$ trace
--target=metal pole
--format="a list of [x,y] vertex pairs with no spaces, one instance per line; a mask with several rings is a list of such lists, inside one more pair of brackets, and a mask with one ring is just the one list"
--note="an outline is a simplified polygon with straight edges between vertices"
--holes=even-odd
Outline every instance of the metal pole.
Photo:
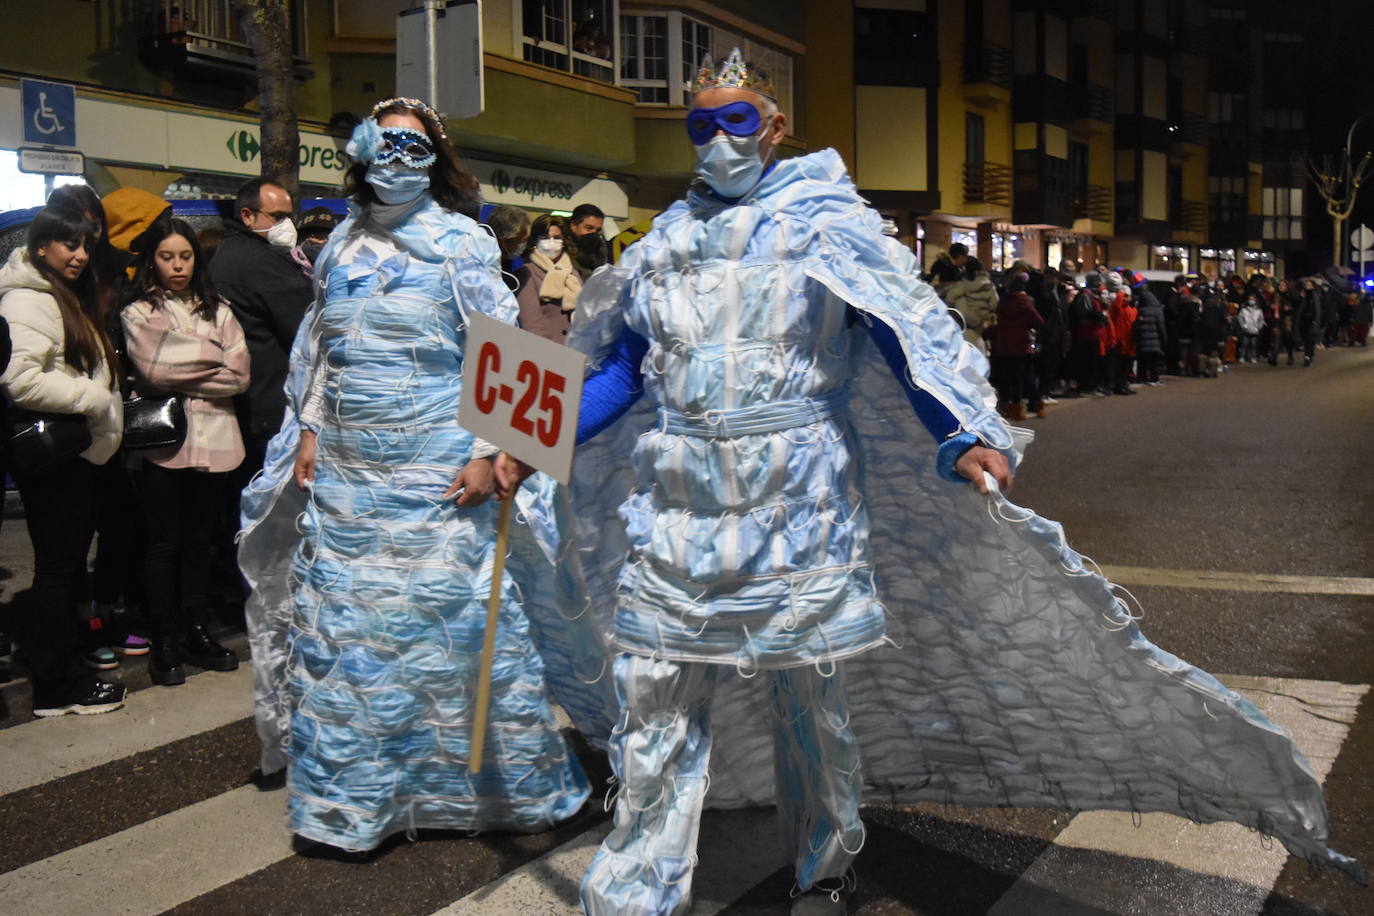
[[441,103],[437,97],[439,82],[439,68],[437,27],[439,11],[446,0],[425,0],[427,74],[427,97],[425,101],[437,111],[441,111]]

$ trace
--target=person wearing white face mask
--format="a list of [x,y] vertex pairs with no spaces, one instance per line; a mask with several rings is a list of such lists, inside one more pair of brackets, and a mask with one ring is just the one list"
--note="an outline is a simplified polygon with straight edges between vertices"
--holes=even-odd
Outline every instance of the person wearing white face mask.
[[[617,783],[614,822],[581,885],[587,916],[675,916],[689,911],[702,807],[776,804],[784,853],[795,868],[793,914],[843,913],[854,882],[850,868],[868,838],[859,811],[864,794],[886,801],[1172,811],[1261,826],[1297,853],[1359,874],[1359,864],[1327,849],[1322,791],[1291,740],[1215,679],[1147,642],[1121,598],[1066,544],[1061,527],[1005,500],[1028,437],[1006,426],[986,378],[988,366],[921,274],[912,252],[882,229],[833,149],[777,160],[787,126],[767,76],[736,52],[718,66],[708,60],[697,73],[685,127],[697,154],[697,183],[612,265],[587,279],[568,344],[588,355],[568,506],[560,515],[560,556],[577,557],[559,580],[565,618],[602,620],[620,715],[605,739]],[[495,470],[503,491],[530,471],[503,453]]]
[[546,214],[534,219],[525,256],[527,263],[527,280],[523,280],[516,297],[520,307],[520,324],[524,329],[560,344],[565,343],[582,287],[582,281],[572,256],[565,248],[569,236],[568,225],[561,217]]
[[[394,832],[419,829],[535,831],[574,815],[588,796],[588,782],[556,726],[544,684],[561,670],[558,656],[541,662],[526,607],[548,607],[553,569],[533,545],[525,521],[512,525],[510,578],[502,584],[486,767],[478,780],[468,774],[474,698],[495,545],[492,459],[497,450],[465,430],[457,420],[473,313],[514,324],[519,308],[503,280],[498,235],[461,212],[479,200],[476,180],[462,168],[437,114],[421,100],[398,98],[380,102],[348,141],[350,214],[331,234],[315,265],[316,299],[293,348],[287,416],[262,472],[244,494],[239,562],[254,589],[246,610],[253,653],[263,772],[287,768],[289,827],[302,838],[348,850],[371,850]],[[532,487],[520,498],[521,519],[553,512]]]
[[224,237],[209,265],[210,282],[229,305],[244,333],[251,357],[252,373],[248,390],[235,399],[246,455],[243,462],[230,476],[228,485],[237,491],[261,468],[268,441],[280,428],[285,407],[284,384],[291,344],[313,296],[311,284],[290,254],[298,236],[292,217],[294,206],[290,193],[279,182],[261,178],[244,183],[235,199],[234,216],[224,221]]

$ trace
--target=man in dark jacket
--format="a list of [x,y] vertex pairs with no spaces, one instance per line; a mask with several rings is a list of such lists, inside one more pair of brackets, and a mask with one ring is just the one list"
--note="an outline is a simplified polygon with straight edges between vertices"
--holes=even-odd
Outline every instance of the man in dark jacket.
[[951,245],[947,253],[939,254],[929,273],[922,278],[932,284],[938,292],[943,286],[958,281],[964,277],[964,267],[969,255],[968,246],[957,242]]
[[1034,274],[1027,289],[1044,321],[1039,338],[1040,346],[1035,358],[1041,398],[1052,403],[1050,396],[1059,386],[1062,364],[1067,348],[1068,322],[1068,307],[1059,272],[1053,268],[1047,268],[1042,275]]
[[1160,386],[1159,372],[1160,364],[1166,348],[1167,333],[1164,309],[1158,299],[1146,284],[1142,283],[1136,288],[1135,301],[1138,313],[1135,324],[1137,369],[1139,379],[1154,387]]
[[292,217],[293,203],[285,187],[267,179],[254,179],[239,189],[233,217],[225,220],[225,236],[210,266],[210,277],[217,291],[226,298],[244,332],[251,358],[250,389],[236,400],[247,454],[236,476],[245,482],[261,467],[268,441],[280,429],[285,408],[284,384],[287,374],[291,346],[298,327],[314,296],[311,282],[291,258],[290,251],[296,240]]
[[1295,318],[1295,325],[1304,350],[1304,367],[1310,367],[1314,358],[1316,346],[1322,327],[1321,321],[1325,295],[1316,285],[1312,279],[1303,279],[1302,284],[1303,288],[1298,300],[1298,306]]

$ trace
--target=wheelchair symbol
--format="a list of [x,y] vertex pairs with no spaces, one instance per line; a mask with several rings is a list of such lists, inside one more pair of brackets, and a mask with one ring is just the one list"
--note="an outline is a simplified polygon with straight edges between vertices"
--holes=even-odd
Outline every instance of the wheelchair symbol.
[[62,132],[66,129],[55,113],[47,104],[47,92],[38,92],[39,107],[34,111],[33,119],[35,130],[44,135],[50,135]]

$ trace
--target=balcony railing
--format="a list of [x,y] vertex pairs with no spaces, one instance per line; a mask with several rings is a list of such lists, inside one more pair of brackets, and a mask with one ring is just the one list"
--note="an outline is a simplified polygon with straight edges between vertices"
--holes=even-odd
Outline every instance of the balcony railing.
[[1087,219],[1107,223],[1112,220],[1113,190],[1105,186],[1088,184],[1075,189],[1071,201],[1071,212],[1076,219]]
[[1012,198],[1012,168],[1006,165],[988,162],[965,162],[963,170],[964,199],[966,203],[983,203],[1010,207]]
[[1005,89],[1010,89],[1012,82],[1012,53],[1010,49],[986,42],[971,42],[964,45],[963,52],[963,74],[965,83],[974,84],[980,83],[993,85]]
[[1109,124],[1113,122],[1115,115],[1115,95],[1111,89],[1093,84],[1073,88],[1073,105],[1075,118],[1082,120],[1089,120]]
[[1206,208],[1204,203],[1200,201],[1184,200],[1179,206],[1173,229],[1177,232],[1202,233],[1207,232]]
[[1173,119],[1169,125],[1170,141],[1174,143],[1186,143],[1198,145],[1205,145],[1207,138],[1207,121],[1201,115],[1193,114],[1184,114]]
[[[231,0],[143,0],[145,42],[157,55],[181,62],[188,58],[206,58],[235,63],[240,57],[246,67],[253,68],[252,51],[239,25]],[[298,66],[305,64],[303,7],[299,0],[288,0],[288,14],[292,37],[292,53]]]

